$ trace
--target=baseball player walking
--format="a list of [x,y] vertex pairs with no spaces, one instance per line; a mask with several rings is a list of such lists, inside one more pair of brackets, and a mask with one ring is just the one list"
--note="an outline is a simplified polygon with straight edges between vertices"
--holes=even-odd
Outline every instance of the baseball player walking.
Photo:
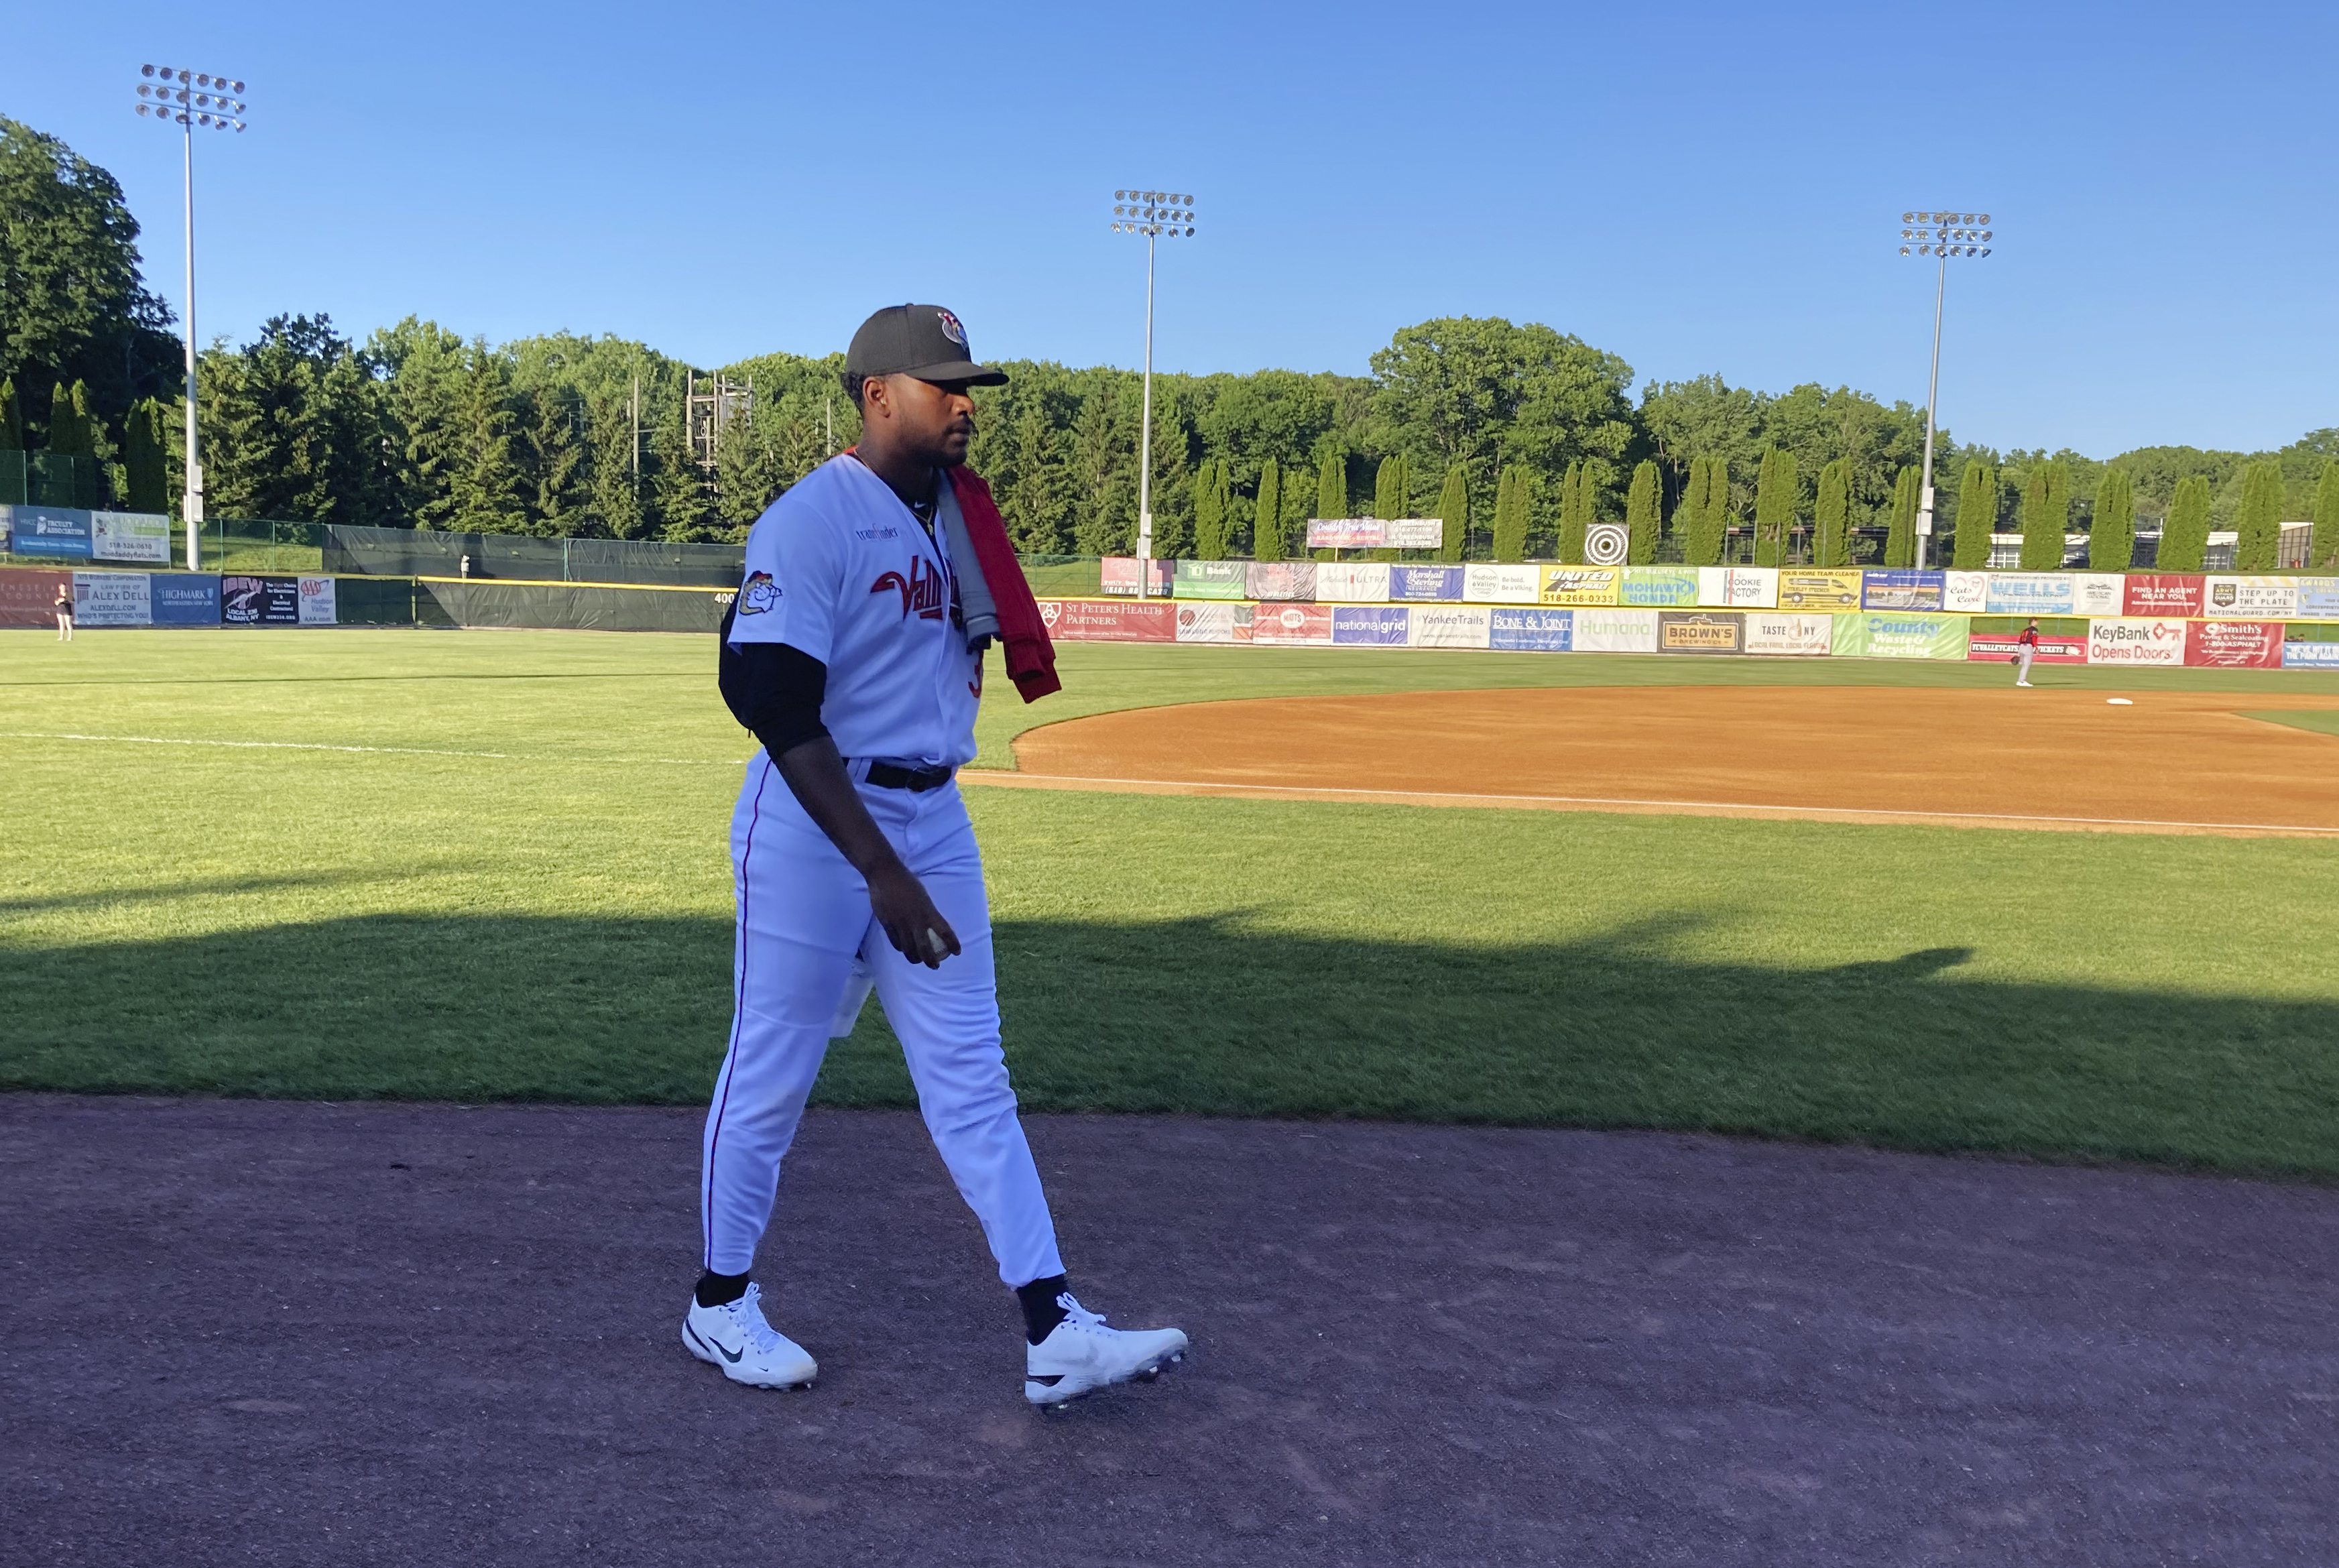
[[2032,618],[2019,636],[2015,658],[2018,673],[2017,686],[2021,687],[2032,686],[2029,676],[2033,662],[2040,643],[2037,619]]
[[775,1203],[778,1174],[830,1039],[849,1031],[872,983],[902,1044],[931,1136],[1021,1307],[1026,1330],[1025,1398],[1051,1407],[1110,1385],[1152,1376],[1188,1348],[1179,1330],[1117,1331],[1072,1296],[1002,1053],[992,941],[980,855],[953,772],[972,758],[984,647],[995,634],[1008,644],[1011,673],[1030,696],[1055,687],[1051,669],[1035,683],[1019,613],[1045,659],[1047,644],[985,486],[960,469],[974,430],[971,386],[1003,383],[1004,374],[972,362],[962,327],[946,309],[913,304],[879,311],[856,331],[847,353],[845,388],[864,414],[863,440],[791,487],[754,525],[723,651],[725,700],[763,745],[748,764],[732,823],[736,919],[735,1021],[703,1136],[703,1272],[681,1330],[686,1348],[736,1382],[767,1387],[809,1385],[817,1373],[814,1356],[769,1325],[749,1271]]

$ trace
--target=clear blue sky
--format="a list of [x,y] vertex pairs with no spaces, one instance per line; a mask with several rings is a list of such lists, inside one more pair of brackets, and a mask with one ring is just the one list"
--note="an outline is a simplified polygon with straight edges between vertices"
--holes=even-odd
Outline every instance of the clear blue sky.
[[271,312],[321,310],[356,335],[413,312],[492,340],[558,329],[629,335],[706,366],[766,350],[830,351],[874,305],[915,297],[952,305],[982,354],[1136,364],[1142,341],[1142,243],[1107,232],[1110,190],[1130,180],[1198,193],[1202,234],[1163,253],[1156,362],[1170,370],[1364,370],[1396,327],[1444,313],[1542,321],[1623,356],[1644,380],[1713,372],[1765,390],[1812,380],[1922,402],[1932,271],[1896,254],[1899,212],[1918,202],[1989,210],[2001,240],[1990,259],[1952,266],[1941,394],[1943,423],[1966,439],[2110,452],[2157,441],[2256,449],[2339,423],[2338,9],[2328,5],[513,5],[408,0],[395,6],[114,4],[90,7],[0,0],[0,111],[60,136],[119,175],[145,229],[149,281],[180,301],[178,146],[130,111],[136,64],[151,57],[245,77],[253,129],[197,144],[201,326],[241,341]]

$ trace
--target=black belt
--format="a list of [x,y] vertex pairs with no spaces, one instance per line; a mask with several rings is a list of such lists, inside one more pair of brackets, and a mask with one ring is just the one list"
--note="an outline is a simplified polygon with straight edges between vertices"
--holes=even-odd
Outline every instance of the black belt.
[[950,782],[955,770],[946,766],[911,769],[882,762],[872,762],[866,775],[866,783],[881,787],[901,789],[917,793],[932,791]]

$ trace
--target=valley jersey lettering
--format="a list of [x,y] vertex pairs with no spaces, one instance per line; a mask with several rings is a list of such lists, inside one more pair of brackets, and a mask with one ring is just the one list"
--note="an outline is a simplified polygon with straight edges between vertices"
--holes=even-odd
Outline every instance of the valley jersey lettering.
[[852,455],[837,455],[788,490],[752,526],[730,643],[785,643],[827,666],[821,715],[870,814],[959,937],[963,950],[931,970],[897,952],[873,917],[865,883],[800,804],[763,749],[749,761],[731,826],[735,892],[735,1019],[703,1138],[704,1267],[716,1274],[747,1274],[775,1205],[778,1173],[830,1039],[847,1033],[872,983],[903,1048],[931,1136],[962,1197],[980,1219],[1005,1284],[1012,1287],[1063,1272],[1045,1196],[1017,1113],[1002,1052],[992,938],[979,852],[955,780],[923,793],[869,784],[869,764],[954,768],[972,759],[982,660],[964,634],[944,512],[956,507],[948,476],[939,476],[932,535],[885,482]]

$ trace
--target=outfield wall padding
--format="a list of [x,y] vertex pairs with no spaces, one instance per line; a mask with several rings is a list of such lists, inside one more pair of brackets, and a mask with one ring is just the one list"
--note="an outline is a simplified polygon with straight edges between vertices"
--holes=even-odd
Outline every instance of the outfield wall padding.
[[416,624],[479,627],[662,632],[716,632],[734,596],[730,593],[602,585],[416,578]]
[[744,546],[522,536],[327,525],[321,550],[326,573],[410,577],[461,577],[464,557],[469,557],[469,577],[592,584],[631,584],[735,587],[744,574]]

